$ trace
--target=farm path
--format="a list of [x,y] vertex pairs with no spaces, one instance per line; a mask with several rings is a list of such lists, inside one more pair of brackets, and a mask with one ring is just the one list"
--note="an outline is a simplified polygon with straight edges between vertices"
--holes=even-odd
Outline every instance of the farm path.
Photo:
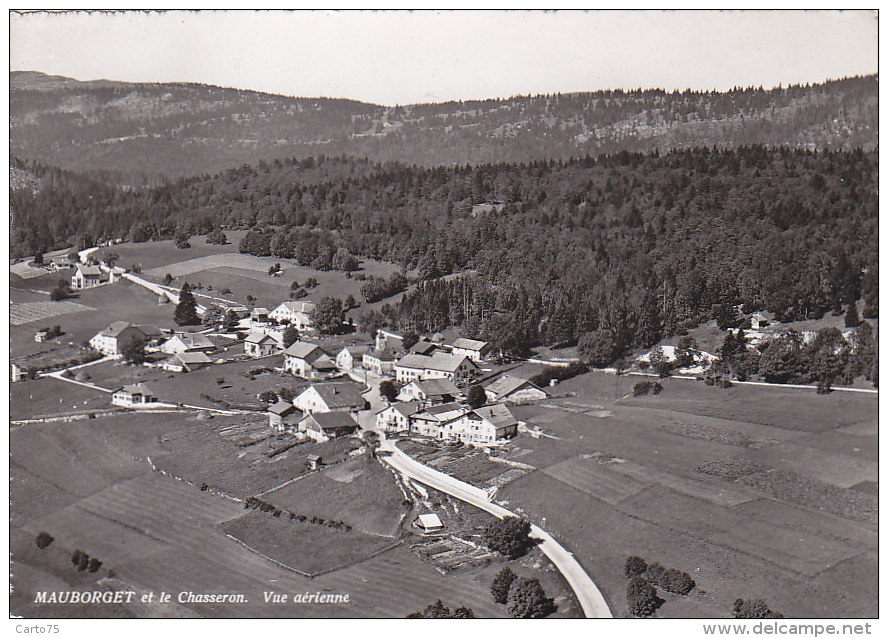
[[[392,454],[383,459],[403,475],[469,503],[500,518],[515,516],[513,512],[488,500],[488,495],[486,491],[458,480],[453,477],[430,468],[414,460],[401,450],[391,441],[384,438],[384,434],[380,433],[381,449]],[[540,548],[562,574],[575,593],[586,617],[603,618],[611,618],[612,614],[603,596],[598,588],[575,558],[549,534],[537,526],[531,525],[531,536],[540,540]]]

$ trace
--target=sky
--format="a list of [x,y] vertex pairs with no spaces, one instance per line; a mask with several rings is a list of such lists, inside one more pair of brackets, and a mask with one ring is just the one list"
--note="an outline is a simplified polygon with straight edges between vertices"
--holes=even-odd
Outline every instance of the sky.
[[140,82],[195,82],[295,96],[348,98],[387,105],[503,97],[531,94],[641,88],[728,90],[736,85],[774,87],[878,72],[878,21],[875,12],[783,11],[638,11],[332,12],[179,11],[166,13],[118,13],[10,14],[10,70],[38,71],[82,80],[103,79]]

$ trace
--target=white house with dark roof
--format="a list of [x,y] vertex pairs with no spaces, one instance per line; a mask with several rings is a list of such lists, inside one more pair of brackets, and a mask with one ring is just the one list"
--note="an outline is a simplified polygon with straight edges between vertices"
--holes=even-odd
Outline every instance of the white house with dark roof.
[[474,409],[465,413],[455,420],[447,424],[444,430],[444,438],[455,439],[474,446],[484,446],[492,444],[499,440],[512,438],[517,435],[518,421],[505,405],[499,404],[493,404]]
[[137,407],[156,402],[156,399],[152,391],[144,383],[138,383],[124,386],[115,390],[112,394],[112,405],[124,407]]
[[410,432],[420,435],[439,439],[452,438],[447,435],[448,431],[447,425],[455,421],[465,414],[469,409],[457,403],[450,403],[427,407],[410,416]]
[[340,411],[356,413],[367,408],[368,403],[362,394],[364,388],[353,382],[327,382],[313,384],[307,388],[293,399],[293,405],[304,412],[323,412]]
[[189,372],[200,369],[212,364],[212,359],[204,352],[185,352],[172,355],[161,362],[161,368],[167,371],[176,372]]
[[302,419],[303,415],[291,402],[280,400],[269,406],[267,410],[269,417],[269,426],[274,429],[280,431],[295,428],[300,420]]
[[284,371],[306,379],[314,379],[326,377],[337,373],[337,369],[335,363],[327,353],[319,345],[299,340],[293,343],[284,352]]
[[463,355],[471,359],[474,363],[480,363],[489,351],[489,346],[487,342],[464,338],[457,338],[452,345],[452,352],[456,355]]
[[169,354],[179,354],[187,352],[202,352],[206,353],[215,350],[216,346],[206,335],[194,333],[176,333],[164,342],[160,347],[160,351]]
[[273,310],[268,316],[279,323],[288,323],[300,330],[310,329],[312,325],[311,316],[316,307],[314,303],[310,301],[285,301]]
[[410,402],[418,400],[423,406],[434,405],[456,401],[463,399],[463,393],[450,379],[417,379],[402,387],[396,398],[400,401]]
[[315,441],[322,443],[332,439],[350,435],[357,431],[358,425],[350,414],[346,412],[316,412],[305,415],[299,422],[297,426],[300,431],[304,432],[307,437]]
[[280,349],[282,343],[272,335],[266,332],[259,330],[253,330],[246,337],[244,343],[244,352],[249,356],[253,358],[259,358],[271,355]]
[[458,385],[464,384],[473,380],[479,368],[468,356],[441,352],[436,352],[429,356],[413,354],[403,356],[395,365],[396,378],[398,382],[406,384],[417,379],[426,379],[441,378],[448,379]]
[[526,403],[537,400],[545,399],[548,395],[546,391],[528,380],[506,374],[503,374],[485,385],[484,389],[488,402],[499,402]]
[[361,364],[363,360],[363,355],[370,351],[369,346],[348,346],[342,348],[336,356],[335,362],[337,367],[341,370],[348,371],[354,370],[355,366]]
[[105,355],[111,356],[118,355],[129,345],[135,342],[144,343],[148,337],[142,329],[124,321],[115,321],[90,339],[89,344],[93,349]]
[[410,417],[422,409],[422,404],[417,401],[412,401],[408,402],[397,402],[390,405],[376,413],[375,418],[375,422],[376,428],[386,432],[406,432],[410,430]]
[[71,286],[72,290],[81,290],[97,286],[108,282],[108,275],[102,271],[99,266],[91,265],[79,265],[73,274],[71,280]]

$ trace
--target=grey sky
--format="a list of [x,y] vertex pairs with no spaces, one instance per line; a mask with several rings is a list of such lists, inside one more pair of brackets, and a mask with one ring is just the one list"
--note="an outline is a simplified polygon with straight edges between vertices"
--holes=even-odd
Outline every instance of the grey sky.
[[878,22],[874,12],[736,12],[700,11],[518,12],[212,12],[199,13],[18,15],[11,16],[11,70],[33,70],[85,80],[103,78],[128,81],[197,82],[300,96],[344,97],[385,104],[424,102],[614,88],[725,89],[737,86],[803,83],[877,72]]

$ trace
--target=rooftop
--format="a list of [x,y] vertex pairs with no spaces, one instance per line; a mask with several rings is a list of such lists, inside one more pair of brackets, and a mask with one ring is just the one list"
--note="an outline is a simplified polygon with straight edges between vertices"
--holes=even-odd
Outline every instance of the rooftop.
[[304,418],[312,418],[322,429],[334,429],[344,427],[357,427],[357,424],[349,413],[340,411],[331,412],[313,413]]
[[457,338],[452,345],[453,347],[475,351],[479,351],[487,346],[487,342],[464,338]]
[[328,408],[344,408],[364,405],[365,400],[362,394],[362,388],[355,383],[347,382],[330,382],[314,384],[304,391],[306,392],[312,388],[318,393]]
[[442,352],[436,352],[430,356],[412,354],[402,357],[398,363],[399,367],[440,371],[447,372],[455,372],[467,357],[463,355],[458,355]]
[[491,423],[497,428],[517,425],[518,421],[505,405],[498,404],[483,406],[472,411],[481,418]]

